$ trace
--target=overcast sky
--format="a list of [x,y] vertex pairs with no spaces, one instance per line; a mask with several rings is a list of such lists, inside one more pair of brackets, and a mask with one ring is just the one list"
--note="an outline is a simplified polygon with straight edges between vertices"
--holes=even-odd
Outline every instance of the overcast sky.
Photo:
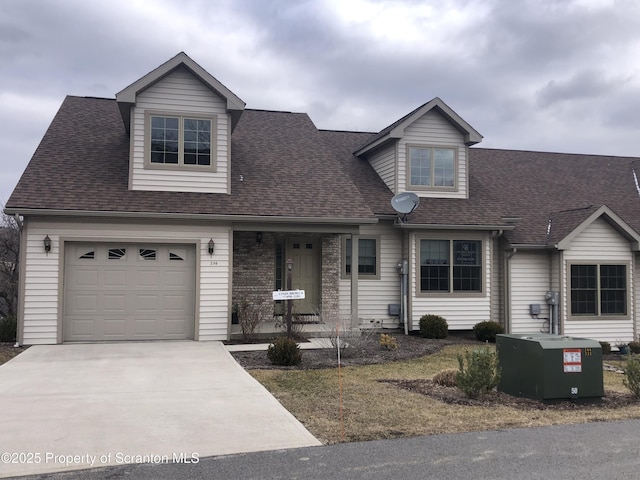
[[110,97],[182,50],[253,108],[306,112],[320,129],[378,131],[437,95],[485,137],[480,147],[640,156],[640,3],[636,0],[386,0],[147,0],[0,0],[0,204],[6,201],[66,95]]

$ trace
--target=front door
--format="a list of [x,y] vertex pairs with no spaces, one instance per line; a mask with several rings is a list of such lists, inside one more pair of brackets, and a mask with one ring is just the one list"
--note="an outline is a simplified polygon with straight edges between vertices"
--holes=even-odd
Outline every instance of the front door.
[[319,313],[320,299],[320,272],[321,244],[319,239],[315,238],[291,238],[287,240],[287,258],[293,259],[292,284],[292,289],[296,289],[305,290],[305,299],[297,300],[293,300],[293,309],[294,313],[307,315]]

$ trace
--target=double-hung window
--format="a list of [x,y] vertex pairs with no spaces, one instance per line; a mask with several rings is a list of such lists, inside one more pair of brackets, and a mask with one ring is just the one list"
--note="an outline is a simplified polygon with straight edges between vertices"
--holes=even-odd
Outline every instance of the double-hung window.
[[436,147],[408,146],[409,167],[408,178],[408,187],[421,189],[428,188],[453,188],[456,184],[455,178],[456,174],[456,149],[447,147]]
[[[358,238],[358,269],[359,277],[376,277],[379,275],[378,268],[378,240],[375,238]],[[345,276],[350,276],[352,269],[352,239],[346,238],[344,245],[344,270]]]
[[421,239],[419,257],[420,264],[419,275],[420,291],[424,293],[441,293],[482,292],[482,242],[478,240],[455,240]]
[[150,166],[189,167],[200,168],[213,167],[215,162],[212,156],[214,137],[215,122],[213,118],[182,115],[147,114],[147,122],[149,129],[149,135],[147,161]]
[[627,266],[623,264],[574,264],[570,266],[571,296],[571,315],[588,316],[627,315]]

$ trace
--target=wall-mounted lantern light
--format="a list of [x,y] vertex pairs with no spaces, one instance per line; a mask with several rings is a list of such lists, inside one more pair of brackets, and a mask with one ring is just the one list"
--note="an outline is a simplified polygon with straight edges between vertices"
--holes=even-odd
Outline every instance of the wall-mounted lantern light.
[[51,251],[52,246],[52,242],[49,236],[47,235],[46,235],[43,241],[44,245],[44,249],[47,254]]
[[211,255],[213,255],[215,248],[215,243],[212,238],[211,238],[208,243],[208,253]]
[[263,232],[257,232],[256,237],[256,242],[257,244],[261,244],[263,239]]

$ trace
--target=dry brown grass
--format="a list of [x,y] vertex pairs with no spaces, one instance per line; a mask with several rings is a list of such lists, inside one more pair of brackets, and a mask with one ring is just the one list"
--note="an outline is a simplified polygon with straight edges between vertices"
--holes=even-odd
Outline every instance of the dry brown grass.
[[[618,408],[603,408],[596,404],[573,408],[544,409],[492,402],[469,405],[451,404],[417,392],[404,389],[383,380],[422,380],[431,378],[440,371],[457,367],[457,355],[471,346],[448,346],[438,353],[414,360],[366,366],[341,368],[343,397],[344,439],[340,419],[338,369],[310,370],[306,371],[252,370],[251,374],[274,394],[284,406],[318,438],[328,444],[344,441],[358,441],[432,434],[603,421],[633,418],[640,418],[640,403]],[[605,372],[605,391],[627,392],[620,374]]]

